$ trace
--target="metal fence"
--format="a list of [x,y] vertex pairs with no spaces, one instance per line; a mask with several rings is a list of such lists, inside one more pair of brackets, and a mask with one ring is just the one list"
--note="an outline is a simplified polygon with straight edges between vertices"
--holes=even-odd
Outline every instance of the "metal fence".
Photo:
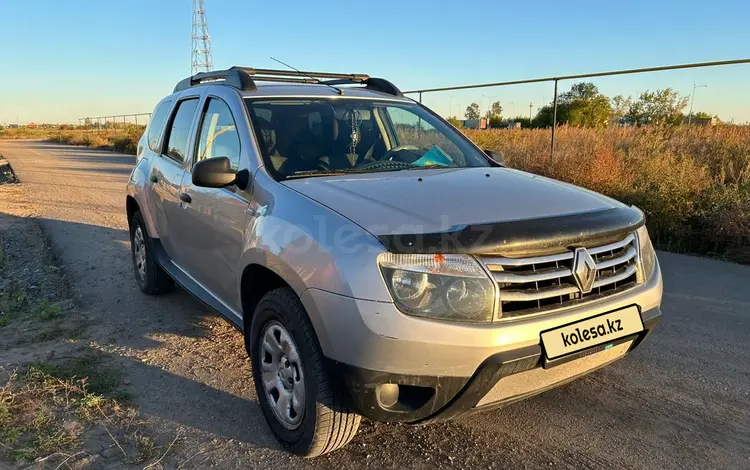
[[[731,60],[693,63],[612,71],[547,77],[467,85],[420,89],[405,91],[404,94],[418,94],[420,104],[424,93],[429,93],[506,86],[547,82],[553,82],[553,124],[551,128],[550,157],[554,156],[555,144],[555,132],[557,125],[558,86],[559,81],[631,74],[635,74],[674,70],[744,64],[750,64],[750,59],[737,59]],[[114,127],[122,127],[129,125],[128,118],[132,119],[129,123],[137,125],[146,125],[152,113],[139,113],[133,114],[79,118],[79,125],[92,129],[110,129]]]
[[102,130],[126,127],[130,125],[140,126],[141,125],[146,126],[152,113],[134,113],[132,114],[128,114],[105,116],[93,116],[78,118],[79,126],[94,130]]
[[695,68],[745,64],[750,63],[750,59],[737,59],[735,60],[715,61],[675,65],[611,71],[549,77],[509,81],[444,87],[412,90],[404,92],[406,94],[418,94],[420,104],[422,101],[422,94],[429,93],[495,87],[546,82],[554,82],[553,115],[553,120],[550,147],[550,157],[554,156],[555,144],[555,132],[557,125],[558,82],[564,80],[568,80],[642,73]]

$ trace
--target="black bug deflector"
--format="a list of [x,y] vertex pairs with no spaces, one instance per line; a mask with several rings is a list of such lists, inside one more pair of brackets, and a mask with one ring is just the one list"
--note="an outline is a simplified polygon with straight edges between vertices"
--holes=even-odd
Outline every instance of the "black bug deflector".
[[377,237],[391,253],[446,253],[524,255],[532,254],[543,254],[556,248],[587,244],[595,240],[599,242],[618,238],[641,227],[645,222],[642,212],[634,208],[617,207],[586,212],[553,216],[549,217],[453,227],[443,232],[416,234],[382,235]]

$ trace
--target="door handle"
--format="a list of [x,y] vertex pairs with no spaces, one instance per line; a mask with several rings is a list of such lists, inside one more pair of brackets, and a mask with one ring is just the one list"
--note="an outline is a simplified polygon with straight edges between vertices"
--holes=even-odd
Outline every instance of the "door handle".
[[182,202],[186,203],[190,203],[192,202],[192,198],[189,193],[182,192],[179,197]]
[[153,174],[149,177],[150,182],[154,183],[158,182],[158,178],[157,175]]

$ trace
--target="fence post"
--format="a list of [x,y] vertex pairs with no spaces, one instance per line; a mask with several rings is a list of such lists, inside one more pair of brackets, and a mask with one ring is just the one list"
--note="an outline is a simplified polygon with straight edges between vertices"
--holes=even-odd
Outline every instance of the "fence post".
[[558,87],[558,79],[554,79],[554,88],[553,111],[553,122],[551,138],[550,157],[551,162],[554,156],[555,142],[555,135],[557,115],[557,105],[558,95],[557,91]]
[[419,95],[419,102],[422,103],[422,93],[420,90]]

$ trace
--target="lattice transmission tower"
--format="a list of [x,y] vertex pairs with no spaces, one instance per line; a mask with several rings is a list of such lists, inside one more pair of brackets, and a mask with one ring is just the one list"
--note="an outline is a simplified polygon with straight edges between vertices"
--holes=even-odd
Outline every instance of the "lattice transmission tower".
[[211,45],[205,13],[204,0],[193,0],[192,41],[191,75],[195,75],[196,73],[209,71],[213,69],[213,65],[211,49]]

